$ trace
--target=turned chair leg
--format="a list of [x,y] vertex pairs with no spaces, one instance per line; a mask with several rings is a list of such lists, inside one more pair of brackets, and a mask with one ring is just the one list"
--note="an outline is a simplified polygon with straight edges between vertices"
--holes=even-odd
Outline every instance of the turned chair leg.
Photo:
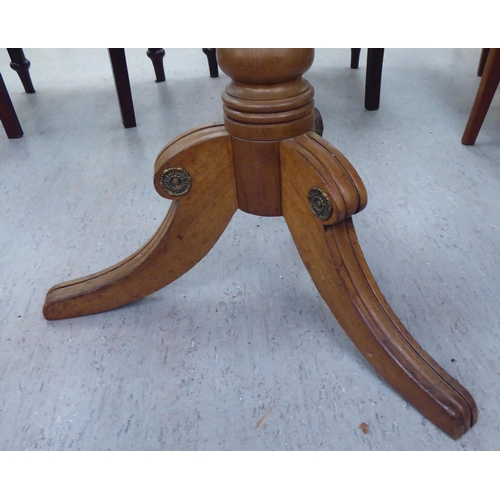
[[2,122],[8,138],[12,139],[15,138],[19,138],[23,136],[23,131],[4,82],[2,75],[0,73],[0,121]]
[[491,48],[489,53],[479,87],[465,130],[462,139],[462,144],[467,145],[473,145],[476,140],[500,81],[500,49]]
[[17,72],[22,83],[26,93],[36,93],[30,76],[29,69],[31,65],[30,61],[26,59],[22,48],[11,48],[7,50],[11,60],[10,67]]
[[164,68],[163,59],[165,55],[165,50],[162,48],[148,48],[147,55],[151,60],[153,64],[154,69],[157,83],[163,82],[166,80]]
[[126,60],[125,51],[123,48],[109,48],[108,51],[112,67],[114,80],[118,98],[122,121],[125,128],[131,128],[136,126],[136,122],[128,71]]
[[219,75],[217,59],[216,54],[216,49],[214,48],[203,48],[202,50],[205,55],[207,56],[209,67],[210,77],[213,78],[217,78]]

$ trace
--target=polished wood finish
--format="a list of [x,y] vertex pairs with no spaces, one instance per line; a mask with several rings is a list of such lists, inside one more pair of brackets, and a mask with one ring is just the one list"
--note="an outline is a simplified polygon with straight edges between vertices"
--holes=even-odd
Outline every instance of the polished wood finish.
[[489,51],[479,87],[462,139],[462,144],[467,145],[473,145],[476,140],[483,123],[500,81],[500,49],[492,48]]
[[26,93],[35,93],[35,91],[31,78],[29,71],[31,64],[29,60],[25,58],[24,52],[22,48],[8,48],[7,50],[9,55],[11,59],[10,67],[17,72],[22,83]]
[[[140,250],[117,265],[88,277],[52,287],[47,296],[43,314],[48,319],[66,318],[108,310],[139,299],[171,282],[196,264],[210,249],[223,231],[237,208],[261,215],[283,215],[303,261],[321,295],[345,331],[366,359],[388,383],[436,426],[454,439],[462,435],[477,421],[477,408],[470,394],[424,351],[397,318],[380,291],[368,267],[356,237],[352,217],[367,205],[367,193],[359,175],[343,154],[313,131],[315,116],[312,86],[301,76],[312,64],[314,53],[313,49],[220,49],[218,55],[221,69],[233,78],[223,94],[225,125],[198,128],[181,135],[160,151],[155,166],[153,184],[160,195],[174,201],[164,222],[154,237]],[[163,182],[172,171],[181,176],[175,182],[174,189],[190,178],[192,188],[180,194]]]
[[[347,334],[376,371],[408,401],[441,429],[452,437],[458,438],[474,424],[477,418],[477,408],[469,393],[446,373],[422,349],[397,318],[381,293],[364,259],[354,228],[351,215],[362,209],[366,200],[366,193],[352,166],[313,134],[282,142],[281,156],[283,191],[283,214],[302,259],[321,295]],[[307,201],[308,191],[312,185],[319,187],[329,195],[334,206],[333,219],[323,222],[313,215]]]
[[158,156],[157,168],[163,170],[172,166],[184,165],[193,179],[192,188],[189,193],[173,202],[161,226],[152,238],[134,254],[115,265],[101,271],[79,279],[59,284],[48,291],[43,310],[44,317],[49,320],[76,317],[106,311],[128,304],[159,290],[185,273],[203,258],[213,246],[226,227],[237,208],[236,189],[232,165],[231,139],[222,126],[198,130],[175,141]]
[[[313,64],[310,51],[302,49],[298,53],[294,66],[288,66],[283,58],[285,52],[278,49],[258,52],[258,57],[254,58],[252,49],[218,49],[219,64],[222,70],[233,78],[233,82],[228,85],[223,95],[226,128],[233,137],[233,152],[235,173],[238,191],[239,209],[257,215],[274,216],[281,215],[281,190],[279,152],[279,140],[301,134],[313,129],[315,119],[312,86],[300,76]],[[255,84],[260,80],[254,78],[256,72],[262,75],[263,84]]]
[[238,205],[241,210],[251,214],[265,216],[281,216],[281,190],[280,167],[280,141],[250,141],[234,137],[232,141],[234,165],[238,196]]
[[8,138],[13,139],[23,137],[23,131],[15,110],[1,74],[0,75],[0,120],[3,125]]
[[301,75],[311,66],[313,58],[310,51],[306,49],[296,49],[297,55],[290,66],[287,66],[287,49],[247,49],[218,49],[218,59],[221,69],[234,80],[226,88],[222,96],[226,128],[231,135],[242,139],[258,141],[274,141],[296,136],[312,130],[314,126],[314,89]]

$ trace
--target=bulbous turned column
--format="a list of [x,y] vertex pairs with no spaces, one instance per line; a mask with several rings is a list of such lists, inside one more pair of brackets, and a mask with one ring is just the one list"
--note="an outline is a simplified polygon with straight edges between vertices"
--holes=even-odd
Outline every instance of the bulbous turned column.
[[314,89],[302,76],[311,67],[314,57],[314,49],[265,49],[217,49],[218,62],[222,71],[232,78],[232,82],[227,86],[222,96],[225,128],[232,137],[232,141],[239,205],[240,210],[256,215],[273,216],[282,216],[279,144],[281,140],[301,135],[314,129]]

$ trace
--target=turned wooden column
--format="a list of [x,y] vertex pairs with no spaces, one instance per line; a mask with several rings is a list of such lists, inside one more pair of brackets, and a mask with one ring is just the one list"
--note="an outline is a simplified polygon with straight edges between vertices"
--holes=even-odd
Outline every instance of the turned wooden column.
[[314,125],[313,87],[301,76],[310,68],[315,54],[312,49],[297,49],[291,58],[289,49],[263,49],[257,53],[250,49],[218,49],[218,61],[221,69],[234,80],[226,88],[222,96],[225,117],[224,122],[226,129],[232,137],[232,142],[239,206],[241,210],[255,215],[278,216],[282,214],[281,202],[280,150],[280,140],[297,136],[312,130]]

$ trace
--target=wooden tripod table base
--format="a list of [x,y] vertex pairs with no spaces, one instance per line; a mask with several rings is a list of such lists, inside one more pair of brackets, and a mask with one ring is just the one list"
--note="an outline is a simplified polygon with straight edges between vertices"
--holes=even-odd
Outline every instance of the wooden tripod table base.
[[284,217],[303,261],[321,295],[351,340],[380,375],[410,403],[445,433],[457,440],[477,421],[477,407],[469,392],[440,367],[419,345],[397,318],[380,291],[367,265],[357,239],[352,217],[366,206],[367,196],[364,185],[350,162],[336,149],[314,132],[314,90],[302,76],[314,61],[313,49],[218,49],[217,55],[220,68],[233,79],[223,94],[225,124],[197,128],[178,137],[161,151],[155,163],[154,185],[160,195],[173,201],[163,223],[149,242],[125,260],[96,274],[54,286],[48,292],[43,311],[46,319],[53,320],[98,313],[119,307],[149,295],[172,282],[190,269],[205,256],[219,238],[238,208],[252,214]]

